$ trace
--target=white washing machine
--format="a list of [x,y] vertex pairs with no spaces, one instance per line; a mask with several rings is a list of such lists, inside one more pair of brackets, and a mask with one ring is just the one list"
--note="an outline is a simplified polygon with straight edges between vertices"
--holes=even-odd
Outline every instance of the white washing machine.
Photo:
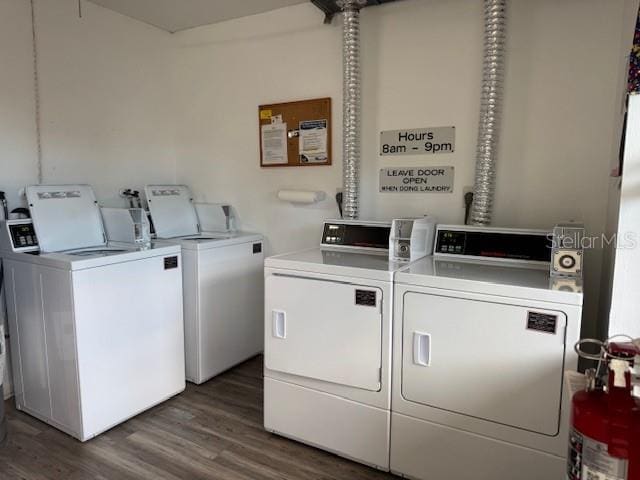
[[1,234],[16,404],[17,408],[83,441],[87,440],[179,393],[185,388],[182,305],[182,282],[179,246],[154,246],[147,249],[107,244],[99,209],[92,188],[86,185],[28,186],[26,192],[33,220],[12,220],[4,223]]
[[325,222],[321,247],[267,258],[265,264],[265,360],[264,425],[267,430],[384,470],[389,468],[390,399],[391,391],[391,322],[393,299],[393,274],[402,264],[388,261],[390,222],[352,222],[340,220]]
[[425,480],[524,480],[563,479],[565,474],[570,396],[563,383],[564,369],[577,369],[577,358],[572,345],[579,339],[583,293],[578,283],[567,280],[558,288],[549,275],[549,232],[449,226],[438,226],[434,257],[427,257],[396,273],[394,324],[393,385],[391,431],[391,471],[410,478]]
[[145,190],[153,223],[158,240],[181,246],[183,262],[186,376],[190,382],[201,384],[222,372],[262,352],[263,348],[264,283],[263,272],[264,259],[263,248],[263,238],[260,234],[241,232],[202,232],[201,221],[188,188],[182,185],[148,185]]

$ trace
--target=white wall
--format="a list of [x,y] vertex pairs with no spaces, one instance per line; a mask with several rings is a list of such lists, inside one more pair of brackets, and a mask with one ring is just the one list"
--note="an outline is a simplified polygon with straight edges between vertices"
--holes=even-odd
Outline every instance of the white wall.
[[[173,35],[177,43],[173,59],[177,100],[177,131],[178,181],[189,184],[199,200],[232,202],[239,214],[244,227],[264,232],[273,246],[269,252],[296,249],[317,244],[319,224],[324,218],[338,216],[333,197],[341,183],[341,72],[341,41],[339,26],[323,26],[323,14],[312,5],[301,5],[194,30],[188,33]],[[257,105],[275,102],[325,96],[333,97],[333,149],[335,153],[334,166],[286,169],[281,168],[261,169],[259,163]],[[281,188],[316,189],[328,192],[329,199],[317,206],[302,208],[279,202],[275,194]],[[296,45],[302,49],[299,53],[290,51],[291,45]]]
[[0,0],[0,64],[2,68],[0,79],[0,190],[7,192],[9,203],[14,207],[19,205],[18,188],[36,180],[37,162],[34,110],[31,18],[30,15],[29,2],[20,0]]
[[[169,182],[175,180],[175,159],[171,95],[167,54],[171,38],[168,33],[84,1],[80,19],[77,0],[36,0],[35,7],[41,106],[41,121],[44,183],[79,182],[94,184],[101,202],[111,205],[119,205],[118,191],[122,186],[139,187],[148,182]],[[30,1],[24,0],[0,0],[0,57],[3,73],[0,80],[0,133],[3,147],[0,152],[0,187],[9,191],[11,208],[21,203],[16,193],[20,187],[37,181]]]
[[42,114],[43,170],[45,183],[65,182],[93,184],[102,203],[119,205],[118,190],[123,186],[139,187],[148,182],[169,182],[175,180],[175,155],[173,147],[173,125],[166,53],[171,36],[167,33],[87,2],[82,2],[82,19],[78,15],[78,2],[74,0],[37,0],[36,5],[36,18],[38,37]]
[[[200,200],[233,202],[245,224],[267,234],[273,253],[317,244],[320,219],[337,215],[332,196],[341,184],[341,30],[339,19],[331,26],[322,25],[322,16],[311,4],[302,5],[175,34],[177,45],[173,57],[175,89],[180,95],[177,113],[178,180],[191,185]],[[590,232],[600,234],[605,226],[609,167],[616,146],[620,91],[624,72],[620,68],[622,15],[638,1],[564,0],[510,0],[509,5],[509,37],[504,120],[499,158],[495,224],[548,228],[560,220],[583,220]],[[362,217],[377,218],[433,213],[443,222],[463,221],[463,188],[472,185],[478,117],[482,46],[482,2],[473,0],[408,0],[362,11],[363,126]],[[329,167],[260,169],[256,111],[259,104],[331,95],[334,101],[334,165]],[[455,153],[435,156],[379,157],[378,137],[380,130],[455,124],[457,136]],[[454,165],[456,169],[455,194],[378,194],[378,170],[383,166]],[[600,250],[587,253],[587,334],[593,334],[602,254]],[[330,199],[314,207],[293,207],[274,198],[278,188],[324,189]]]

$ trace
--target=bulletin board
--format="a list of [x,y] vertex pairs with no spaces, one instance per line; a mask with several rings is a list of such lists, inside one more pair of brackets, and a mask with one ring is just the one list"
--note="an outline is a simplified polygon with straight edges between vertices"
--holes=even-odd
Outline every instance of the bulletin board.
[[332,165],[332,157],[331,98],[320,98],[308,100],[259,106],[259,121],[260,163],[261,167],[298,167]]

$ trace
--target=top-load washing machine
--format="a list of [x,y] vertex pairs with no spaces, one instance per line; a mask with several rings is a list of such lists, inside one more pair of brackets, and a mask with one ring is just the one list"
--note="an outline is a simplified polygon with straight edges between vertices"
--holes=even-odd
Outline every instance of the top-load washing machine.
[[424,258],[397,272],[395,291],[392,416],[391,423],[391,470],[406,477],[424,480],[441,479],[472,480],[523,480],[561,479],[565,476],[570,396],[563,382],[563,371],[577,369],[577,357],[572,347],[579,338],[582,303],[581,287],[575,280],[567,279],[558,286],[549,276],[550,244],[549,232],[540,231],[440,225],[437,230],[435,256]]
[[8,220],[0,231],[7,301],[16,407],[83,441],[87,440],[139,413],[177,394],[185,388],[184,369],[181,256],[179,246],[155,245],[145,249],[107,244],[99,208],[92,189],[87,185],[27,186],[26,193],[33,220]]
[[391,392],[391,321],[393,301],[393,277],[395,270],[407,264],[389,260],[388,252],[391,223],[337,220],[325,222],[322,235],[321,247],[267,258],[265,264],[265,359],[264,426],[268,430],[384,470],[389,468],[390,398]]
[[206,205],[201,206],[199,215],[188,188],[183,185],[148,185],[145,192],[158,241],[181,246],[183,262],[186,374],[187,380],[199,384],[263,351],[263,261],[263,238],[260,234],[241,232],[202,232],[203,216],[207,212]]

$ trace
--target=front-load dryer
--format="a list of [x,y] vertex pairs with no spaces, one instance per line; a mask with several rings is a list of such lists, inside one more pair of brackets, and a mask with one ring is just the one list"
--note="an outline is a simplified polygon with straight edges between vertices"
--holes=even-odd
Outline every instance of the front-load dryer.
[[327,221],[324,225],[321,247],[267,258],[265,262],[265,360],[264,425],[267,430],[384,470],[389,468],[390,402],[391,388],[391,320],[393,301],[393,274],[402,264],[388,261],[390,222]]
[[21,410],[83,441],[93,437],[184,390],[184,361],[181,256],[179,246],[156,245],[146,248],[107,244],[99,208],[92,189],[87,185],[27,186],[26,193],[33,220],[9,220],[3,224],[1,234],[16,406]]
[[566,461],[570,397],[563,383],[564,369],[577,369],[577,357],[572,347],[579,338],[582,304],[580,285],[556,287],[549,274],[547,234],[543,232],[438,226],[435,257],[426,257],[397,272],[395,290],[391,440],[391,471],[414,479],[499,480],[505,479],[534,480],[563,478]]
[[145,188],[147,199],[158,242],[181,246],[183,262],[186,380],[200,384],[263,351],[264,280],[263,275],[264,256],[262,235],[245,232],[203,232],[199,216],[188,187],[181,185],[150,185]]

